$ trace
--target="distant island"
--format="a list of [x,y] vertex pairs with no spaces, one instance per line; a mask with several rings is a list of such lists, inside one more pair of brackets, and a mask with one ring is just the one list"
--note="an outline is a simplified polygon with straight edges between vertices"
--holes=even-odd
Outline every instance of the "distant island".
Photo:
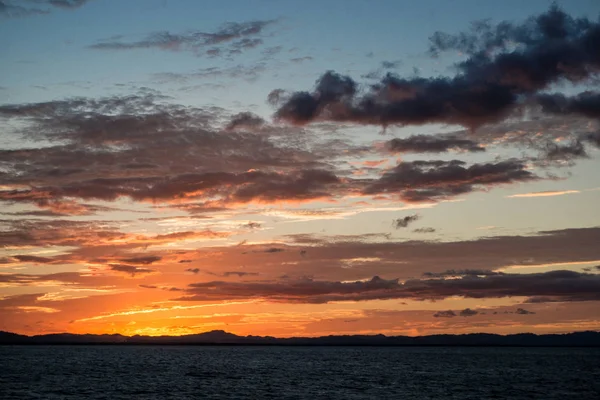
[[215,330],[209,332],[179,336],[126,336],[118,334],[72,334],[66,333],[29,336],[0,331],[0,345],[258,345],[281,346],[510,346],[533,347],[600,347],[600,332],[590,331],[576,332],[564,334],[548,334],[538,335],[530,333],[503,335],[480,333],[452,335],[448,334],[411,337],[407,336],[361,335],[335,335],[316,337],[301,337],[279,338],[267,336],[240,336],[220,330]]

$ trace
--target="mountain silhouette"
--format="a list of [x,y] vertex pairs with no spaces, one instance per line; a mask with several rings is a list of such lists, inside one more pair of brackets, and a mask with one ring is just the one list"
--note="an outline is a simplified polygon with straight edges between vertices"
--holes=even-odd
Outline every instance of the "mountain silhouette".
[[505,346],[550,347],[600,347],[600,332],[590,331],[576,332],[564,334],[544,334],[540,335],[529,333],[502,335],[481,333],[452,335],[447,334],[410,337],[406,336],[365,335],[335,335],[316,337],[301,337],[279,338],[267,336],[240,336],[221,330],[215,330],[204,333],[178,336],[126,336],[118,334],[76,334],[64,333],[29,336],[0,331],[0,345],[78,345],[82,344],[91,345],[103,344],[126,345],[278,345],[305,346]]

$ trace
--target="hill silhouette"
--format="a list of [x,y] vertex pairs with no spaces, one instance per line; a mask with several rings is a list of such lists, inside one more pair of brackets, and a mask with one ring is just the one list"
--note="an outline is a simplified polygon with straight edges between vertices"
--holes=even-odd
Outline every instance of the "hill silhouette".
[[538,335],[530,333],[503,335],[480,333],[453,335],[403,336],[367,335],[335,335],[316,337],[301,337],[279,338],[267,336],[240,336],[220,330],[214,330],[205,333],[177,336],[126,336],[118,334],[74,334],[64,333],[29,336],[0,331],[0,344],[7,345],[78,345],[82,344],[91,345],[103,344],[120,345],[279,345],[302,346],[516,346],[539,347],[600,347],[600,332],[590,331],[576,332],[564,334],[548,334]]

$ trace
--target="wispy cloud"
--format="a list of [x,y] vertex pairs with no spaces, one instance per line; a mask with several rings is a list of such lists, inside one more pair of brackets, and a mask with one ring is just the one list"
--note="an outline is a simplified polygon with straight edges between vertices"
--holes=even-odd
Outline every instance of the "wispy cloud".
[[277,20],[258,20],[245,22],[231,22],[224,25],[212,32],[193,30],[181,33],[174,33],[167,31],[155,32],[138,41],[124,41],[120,39],[110,39],[102,40],[88,47],[95,50],[116,50],[155,49],[170,51],[189,51],[199,55],[204,55],[209,57],[230,56],[241,53],[242,51],[260,46],[263,42],[259,35],[268,27],[274,24]]
[[92,0],[28,0],[14,1],[16,0],[2,0],[0,3],[0,17],[13,18],[47,14],[51,13],[55,9],[74,9],[82,6]]
[[523,198],[542,197],[546,197],[559,196],[569,194],[577,194],[581,192],[577,190],[564,190],[562,191],[549,191],[533,192],[527,193],[517,194],[506,196],[506,198]]

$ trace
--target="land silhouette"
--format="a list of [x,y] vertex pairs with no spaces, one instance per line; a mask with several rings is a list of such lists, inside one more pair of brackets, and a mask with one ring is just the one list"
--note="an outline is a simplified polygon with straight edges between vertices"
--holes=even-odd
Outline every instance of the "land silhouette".
[[268,336],[240,336],[220,330],[215,330],[197,334],[177,336],[126,336],[118,334],[75,334],[63,333],[28,336],[8,332],[0,331],[0,345],[97,345],[101,344],[110,345],[260,345],[283,346],[510,346],[533,347],[600,347],[600,332],[586,331],[561,334],[544,334],[540,335],[527,333],[504,335],[481,333],[451,335],[450,334],[419,336],[386,336],[382,334],[374,335],[334,335],[315,337],[298,337],[280,338]]

